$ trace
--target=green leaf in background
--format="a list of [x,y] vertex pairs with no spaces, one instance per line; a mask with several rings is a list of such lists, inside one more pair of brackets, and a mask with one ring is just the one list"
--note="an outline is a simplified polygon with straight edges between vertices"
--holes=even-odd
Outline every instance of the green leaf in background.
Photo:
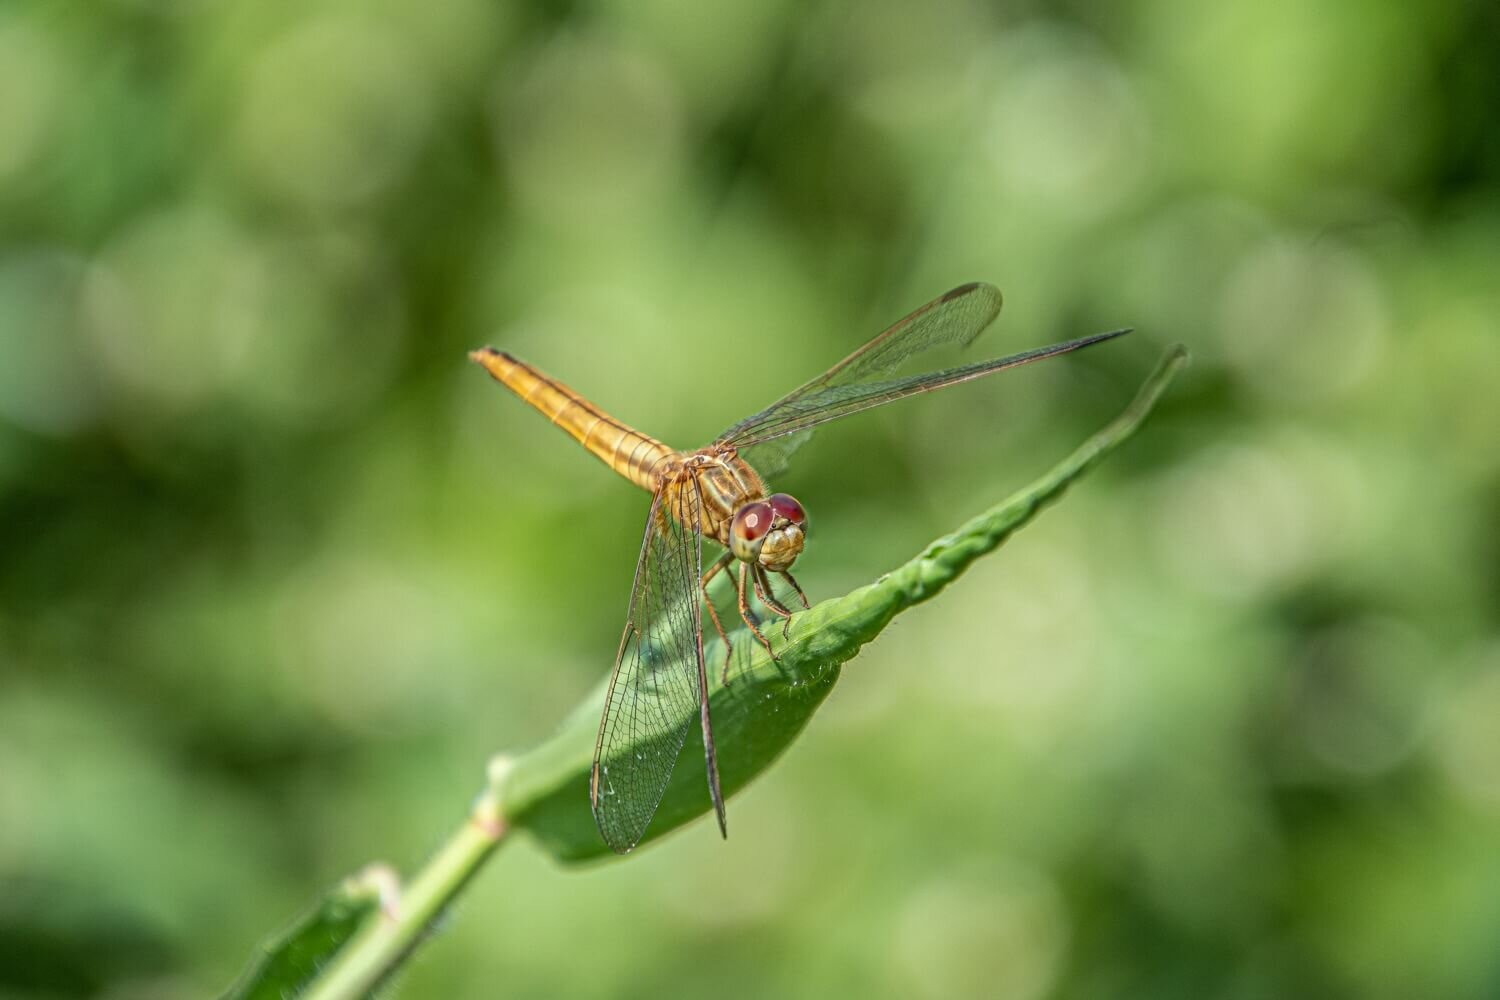
[[[727,685],[712,681],[711,706],[725,796],[742,788],[769,766],[791,743],[838,680],[842,666],[902,611],[935,596],[979,557],[994,549],[1137,429],[1187,355],[1179,346],[1168,353],[1127,410],[1042,478],[929,546],[906,564],[869,585],[795,615],[785,640],[779,627],[767,630],[779,654],[776,662],[742,630],[731,641],[737,657]],[[595,738],[606,689],[602,683],[549,741],[517,758],[497,788],[507,826],[529,830],[556,859],[573,862],[609,854],[595,827],[587,794]],[[658,838],[703,814],[710,806],[703,770],[701,730],[684,745],[668,788],[642,843]],[[724,652],[716,638],[704,648],[709,664],[720,663]]]
[[284,1000],[301,995],[381,906],[396,884],[396,874],[383,866],[375,865],[345,881],[281,935],[265,944],[261,955],[234,986],[223,996],[222,1000]]

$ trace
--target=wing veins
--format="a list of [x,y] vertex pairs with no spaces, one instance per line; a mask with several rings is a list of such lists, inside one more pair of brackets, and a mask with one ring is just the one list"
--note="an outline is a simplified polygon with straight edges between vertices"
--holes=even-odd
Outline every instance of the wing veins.
[[[920,393],[970,381],[997,372],[1068,353],[1121,335],[1130,331],[1118,330],[1035,349],[1000,358],[897,379],[830,388],[782,406],[780,410],[725,441],[739,448],[747,448],[816,427],[823,423]],[[850,390],[845,394],[839,394],[838,389]]]
[[[626,853],[641,840],[670,783],[672,771],[694,721],[701,721],[707,730],[706,675],[701,646],[701,614],[697,584],[701,572],[702,542],[696,507],[689,510],[691,500],[702,506],[695,479],[657,491],[652,500],[636,570],[626,625],[608,687],[595,750],[592,804],[595,820],[603,839],[615,852]],[[722,826],[722,802],[715,769],[710,768],[710,791]],[[712,747],[711,732],[705,732],[705,747]]]

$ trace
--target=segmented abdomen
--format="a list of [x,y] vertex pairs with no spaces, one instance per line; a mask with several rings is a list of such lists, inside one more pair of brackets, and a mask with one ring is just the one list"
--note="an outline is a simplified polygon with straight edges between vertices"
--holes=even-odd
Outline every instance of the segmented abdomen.
[[490,348],[484,348],[470,353],[471,359],[482,365],[496,379],[582,444],[585,448],[615,471],[647,491],[655,491],[657,484],[654,468],[675,454],[673,449],[617,421],[568,387],[507,353]]

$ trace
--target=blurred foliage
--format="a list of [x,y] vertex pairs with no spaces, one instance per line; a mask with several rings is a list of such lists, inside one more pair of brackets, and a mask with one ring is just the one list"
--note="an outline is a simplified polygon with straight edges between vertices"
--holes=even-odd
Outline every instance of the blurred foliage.
[[1500,141],[1496,9],[1477,3],[1023,3],[491,4],[476,0],[218,4],[195,0],[9,1],[0,7],[0,997],[197,997],[229,984],[251,944],[370,857],[410,867],[449,825],[490,751],[535,743],[610,665],[646,503],[464,361],[484,341],[516,350],[651,434],[691,447],[807,378],[913,306],[966,279],[995,281],[1008,312],[978,346],[989,354],[1128,324],[1132,341],[849,419],[821,433],[785,482],[813,518],[800,578],[814,599],[847,590],[1030,478],[1116,409],[1164,342],[1187,340],[1196,363],[1145,437],[957,590],[881,637],[778,771],[737,799],[729,844],[704,823],[626,864],[583,876],[560,873],[530,849],[506,851],[403,984],[402,995],[749,996],[1492,996],[1500,991],[1500,450]]

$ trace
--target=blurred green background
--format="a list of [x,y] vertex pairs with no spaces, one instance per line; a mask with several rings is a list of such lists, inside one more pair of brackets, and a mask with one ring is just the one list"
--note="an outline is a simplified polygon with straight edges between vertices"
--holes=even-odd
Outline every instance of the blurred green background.
[[910,614],[862,655],[789,757],[730,806],[730,841],[704,822],[623,864],[566,872],[524,842],[502,851],[394,992],[401,996],[1386,997],[1500,995],[1500,137],[1500,22],[1493,6],[1464,2],[790,3],[100,0],[8,0],[0,9],[0,998],[189,998],[223,989],[263,938],[369,859],[411,870],[462,816],[489,753],[537,742],[611,665],[646,502],[464,360],[486,341],[538,363],[649,434],[697,447],[947,287],[981,278],[1005,289],[1008,309],[975,357],[1132,324],[1132,339],[826,427],[784,481],[813,519],[799,578],[816,600],[862,584],[1038,473],[1121,406],[1166,342],[1188,342],[1196,363],[1140,439],[941,599]]

